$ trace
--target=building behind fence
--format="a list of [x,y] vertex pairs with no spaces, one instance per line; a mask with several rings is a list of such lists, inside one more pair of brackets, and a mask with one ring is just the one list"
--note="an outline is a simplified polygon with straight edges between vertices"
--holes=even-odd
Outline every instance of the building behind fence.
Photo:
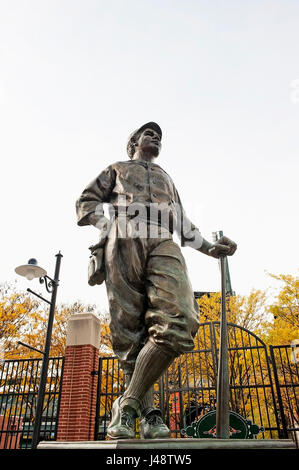
[[[59,357],[50,359],[40,438],[44,440],[92,440],[105,439],[106,431],[110,418],[112,402],[124,392],[123,374],[115,357],[98,357],[97,329],[98,324],[91,314],[83,314],[81,325],[78,314],[70,329],[65,358]],[[256,438],[263,439],[293,438],[298,444],[297,437],[299,430],[299,401],[298,396],[299,378],[298,363],[292,360],[292,349],[290,345],[267,347],[256,335],[237,325],[229,324],[230,408],[264,429]],[[219,322],[201,323],[195,342],[195,349],[178,357],[154,386],[154,399],[171,431],[172,437],[182,438],[181,430],[207,412],[216,409],[216,384],[219,349]],[[31,442],[41,365],[41,359],[6,360],[0,366],[0,448],[29,448]],[[84,324],[85,335],[81,342],[71,331],[74,326],[78,332]],[[86,341],[89,333],[94,338],[88,348]],[[135,433],[138,438],[138,420]],[[87,325],[89,317],[91,327]]]

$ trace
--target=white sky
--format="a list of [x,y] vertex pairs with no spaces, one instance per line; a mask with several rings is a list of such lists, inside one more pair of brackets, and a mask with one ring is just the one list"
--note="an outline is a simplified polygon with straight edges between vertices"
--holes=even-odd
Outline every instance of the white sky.
[[[53,275],[56,252],[62,250],[61,285],[57,302],[81,300],[87,303],[96,303],[100,310],[107,309],[105,285],[89,287],[87,283],[88,246],[98,240],[95,227],[77,227],[74,207],[75,201],[89,181],[110,163],[127,158],[125,148],[128,134],[148,120],[158,121],[163,131],[162,152],[157,162],[173,177],[188,215],[210,241],[212,231],[221,229],[238,244],[238,252],[229,260],[233,289],[240,294],[248,294],[251,288],[266,288],[274,283],[264,271],[296,274],[298,265],[298,232],[299,2],[287,0],[276,1],[132,0],[36,0],[0,0],[0,142],[1,164],[1,247],[0,281],[15,280],[14,268],[34,256]],[[184,252],[194,290],[220,290],[220,279],[217,261],[186,247]],[[19,288],[24,291],[28,286],[41,292],[38,282],[18,279]]]

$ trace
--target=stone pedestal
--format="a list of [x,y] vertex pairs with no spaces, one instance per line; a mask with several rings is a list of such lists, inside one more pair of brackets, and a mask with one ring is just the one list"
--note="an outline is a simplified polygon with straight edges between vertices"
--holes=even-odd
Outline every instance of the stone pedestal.
[[213,450],[224,449],[231,449],[229,450],[239,449],[295,449],[295,444],[292,440],[284,439],[279,440],[259,439],[249,439],[245,440],[237,439],[193,439],[186,438],[182,439],[162,439],[148,440],[142,439],[101,441],[85,442],[39,442],[38,449],[100,449],[105,450],[126,449],[130,450],[149,449],[162,449],[167,450],[182,449],[209,449]]
[[74,314],[69,320],[67,328],[66,349],[63,374],[57,436],[57,441],[88,441],[94,439],[94,430],[96,406],[97,380],[97,376],[91,373],[98,370],[100,334],[100,321],[98,317],[92,313]]

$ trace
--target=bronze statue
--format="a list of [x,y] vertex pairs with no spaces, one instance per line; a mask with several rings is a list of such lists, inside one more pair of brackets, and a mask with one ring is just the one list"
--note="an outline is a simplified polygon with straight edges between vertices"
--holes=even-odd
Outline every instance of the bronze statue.
[[[135,438],[134,419],[140,417],[140,433],[142,438],[167,438],[170,434],[169,428],[163,423],[160,411],[153,406],[153,385],[177,356],[194,348],[194,338],[199,326],[199,312],[188,276],[185,262],[180,248],[172,239],[173,231],[178,232],[182,246],[190,246],[207,255],[217,258],[223,255],[233,255],[237,247],[235,243],[223,236],[215,245],[203,239],[199,231],[189,220],[184,211],[177,191],[169,175],[153,161],[160,153],[162,132],[158,124],[150,121],[132,133],[128,141],[127,150],[130,160],[117,162],[111,165],[86,187],[77,202],[78,225],[93,225],[100,229],[100,242],[91,250],[95,259],[92,269],[90,284],[99,283],[105,278],[111,317],[110,325],[113,348],[125,373],[126,391],[113,403],[112,416],[107,435],[113,439]],[[104,216],[103,203],[110,203],[110,220]]]

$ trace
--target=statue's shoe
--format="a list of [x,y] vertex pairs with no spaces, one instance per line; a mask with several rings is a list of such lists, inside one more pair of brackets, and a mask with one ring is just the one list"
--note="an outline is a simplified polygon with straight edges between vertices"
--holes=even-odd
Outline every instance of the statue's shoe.
[[127,411],[127,409],[123,410],[120,407],[120,401],[122,397],[118,397],[114,402],[112,408],[112,418],[110,423],[107,429],[107,436],[112,439],[134,439],[135,435],[134,426],[135,418],[133,414]]
[[140,421],[140,437],[143,439],[162,439],[170,437],[170,431],[168,427],[164,424],[160,410],[156,409],[152,409],[144,415]]

